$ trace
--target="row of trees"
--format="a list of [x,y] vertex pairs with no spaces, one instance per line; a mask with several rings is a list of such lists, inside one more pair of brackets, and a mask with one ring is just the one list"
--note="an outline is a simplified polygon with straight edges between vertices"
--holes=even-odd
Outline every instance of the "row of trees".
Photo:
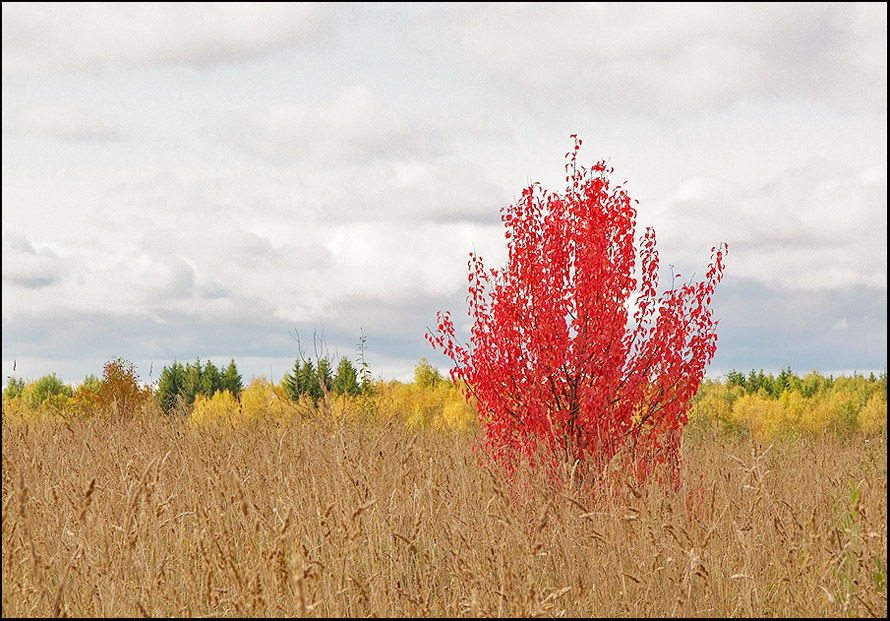
[[[114,406],[129,411],[153,396],[165,412],[171,412],[179,403],[190,409],[199,397],[210,398],[220,392],[228,392],[237,399],[245,387],[234,359],[223,369],[208,361],[196,360],[186,364],[176,361],[161,371],[156,390],[141,384],[134,364],[116,357],[104,366],[102,380],[91,374],[76,389],[63,382],[55,373],[42,377],[35,382],[26,383],[22,378],[10,378],[3,392],[4,405],[9,399],[19,401],[32,409],[49,408],[61,411],[74,411],[84,414]],[[370,374],[365,370],[360,380],[358,371],[349,359],[344,357],[340,359],[335,372],[329,357],[321,357],[316,364],[311,358],[296,360],[292,373],[285,374],[281,384],[286,397],[297,402],[306,394],[314,404],[329,394],[353,396],[369,392],[372,384]]]
[[[292,400],[298,401],[302,395],[307,395],[316,403],[326,394],[333,393],[339,395],[359,395],[363,390],[363,386],[359,383],[358,373],[356,369],[348,358],[341,357],[335,374],[332,370],[332,365],[330,359],[321,357],[316,365],[311,358],[301,361],[297,360],[291,373],[285,374],[282,384],[288,397]],[[368,389],[368,382],[364,381],[364,388]]]
[[[46,411],[79,416],[107,412],[124,416],[151,402],[156,405],[184,403],[183,409],[197,424],[226,420],[236,422],[259,421],[272,414],[278,421],[308,410],[324,399],[326,411],[334,416],[350,416],[356,413],[402,417],[411,428],[468,429],[479,422],[474,403],[465,401],[461,387],[446,378],[424,358],[416,366],[413,382],[359,380],[352,364],[341,360],[334,375],[329,362],[296,361],[293,371],[275,385],[261,378],[244,387],[233,361],[221,373],[211,362],[176,363],[164,369],[158,390],[140,384],[133,364],[116,358],[105,365],[101,379],[91,374],[75,389],[52,374],[31,382],[11,377],[3,393],[4,417],[16,411],[27,418]],[[800,377],[787,369],[779,375],[788,380],[780,394],[773,389],[782,383],[778,377],[761,371],[744,374],[732,372],[723,380],[705,380],[693,400],[689,416],[691,426],[697,430],[711,429],[724,433],[752,434],[765,438],[802,434],[872,434],[886,432],[887,410],[886,373],[835,377],[812,372]]]
[[[237,398],[226,392],[218,392],[210,399],[199,394],[191,410],[191,420],[198,425],[223,424],[237,426],[259,424],[286,426],[294,421],[319,416],[329,419],[360,421],[381,417],[399,420],[412,429],[467,430],[477,425],[478,419],[474,404],[465,399],[461,386],[445,379],[425,358],[416,365],[413,382],[371,380],[361,383],[353,380],[351,365],[341,361],[336,375],[324,371],[332,365],[320,361],[317,367],[305,360],[296,362],[293,372],[275,385],[262,378],[254,379]],[[321,399],[313,398],[313,391],[320,391]]]
[[[795,374],[790,367],[786,367],[775,376],[771,373],[764,373],[763,369],[756,371],[752,368],[747,375],[740,371],[732,370],[727,374],[725,384],[729,387],[737,386],[743,388],[747,393],[752,394],[763,391],[774,398],[778,398],[786,391],[798,391],[805,397],[809,398],[821,392],[831,389],[836,380],[832,375],[822,375],[815,372],[811,372],[802,377]],[[876,386],[886,394],[887,388],[887,373],[885,371],[876,376],[872,371],[867,377],[857,374],[853,374],[853,379],[861,379]],[[838,381],[846,381],[850,378],[838,378]]]
[[[209,361],[203,364],[198,358],[194,363],[184,365],[176,361],[171,367],[164,367],[159,380],[157,397],[165,411],[170,411],[180,400],[189,406],[193,405],[197,396],[213,397],[217,392],[227,391],[237,398],[245,386],[233,359],[222,373]],[[316,404],[327,394],[346,395],[358,395],[370,387],[370,379],[365,377],[360,383],[357,369],[347,357],[341,357],[335,373],[329,357],[321,357],[316,364],[311,358],[296,360],[292,372],[284,375],[281,384],[287,397],[293,401],[298,401],[305,394]]]
[[833,377],[812,372],[800,378],[787,369],[780,374],[783,379],[759,372],[750,374],[730,373],[725,382],[709,380],[702,384],[693,402],[689,417],[691,425],[698,429],[709,429],[727,433],[750,433],[765,439],[803,434],[820,435],[828,433],[839,435],[887,433],[887,373]]
[[162,371],[158,382],[157,397],[165,411],[171,411],[179,399],[187,405],[192,405],[197,395],[212,397],[217,391],[228,391],[237,396],[243,388],[242,378],[237,369],[233,358],[224,371],[220,371],[210,360],[203,364],[199,358],[192,363],[184,364],[175,361],[171,366],[165,366]]
[[152,397],[153,392],[150,386],[143,386],[140,382],[135,366],[129,361],[117,357],[105,363],[101,380],[91,373],[76,389],[61,381],[54,373],[43,377],[35,382],[27,383],[20,378],[9,378],[7,386],[3,391],[3,409],[5,415],[8,404],[15,404],[21,408],[35,410],[47,410],[84,415],[106,412],[125,415],[133,413]]

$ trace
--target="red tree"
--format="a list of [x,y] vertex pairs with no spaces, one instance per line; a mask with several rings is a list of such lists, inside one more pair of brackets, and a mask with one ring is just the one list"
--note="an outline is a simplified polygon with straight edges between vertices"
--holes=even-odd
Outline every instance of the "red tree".
[[[635,247],[636,204],[620,185],[612,187],[607,176],[613,172],[602,160],[589,170],[578,166],[577,155],[582,142],[574,134],[575,149],[567,155],[566,194],[545,192],[536,182],[523,191],[521,200],[501,211],[508,251],[507,265],[501,270],[485,270],[480,256],[470,253],[468,311],[473,320],[471,343],[459,344],[450,313],[438,313],[438,329],[426,335],[431,344],[453,360],[452,380],[462,380],[469,398],[474,395],[485,434],[484,447],[513,473],[520,462],[550,466],[573,465],[599,478],[610,464],[620,463],[641,480],[666,473],[679,481],[679,444],[689,405],[716,350],[716,326],[710,306],[714,290],[722,277],[726,245],[712,248],[712,261],[703,281],[674,285],[658,294],[658,256],[654,231],[648,227],[640,242],[639,257]],[[639,281],[633,274],[639,258]]]

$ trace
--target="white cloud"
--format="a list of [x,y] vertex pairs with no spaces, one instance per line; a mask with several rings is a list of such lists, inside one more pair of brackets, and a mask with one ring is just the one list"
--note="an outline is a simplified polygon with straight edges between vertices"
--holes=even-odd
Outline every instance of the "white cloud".
[[369,87],[355,85],[342,90],[330,100],[318,105],[293,101],[274,104],[252,112],[237,126],[243,126],[243,136],[237,136],[254,155],[264,159],[279,160],[295,160],[341,164],[348,161],[398,156],[427,151],[437,142],[430,140],[431,129],[405,112],[382,102]]
[[336,266],[332,273],[323,276],[342,295],[356,295],[387,300],[409,299],[414,296],[445,296],[453,293],[466,284],[466,260],[475,243],[489,242],[502,236],[500,226],[485,228],[464,223],[446,224],[424,223],[361,223],[345,225],[336,229],[330,242]]
[[15,115],[15,128],[30,133],[50,138],[56,138],[64,140],[112,140],[121,138],[120,132],[109,123],[91,113],[72,106],[58,105],[35,105],[20,108]]
[[886,234],[886,170],[873,166],[858,170],[848,169],[815,160],[809,167],[787,171],[763,187],[747,190],[735,183],[705,178],[686,179],[660,204],[654,225],[660,242],[667,250],[661,255],[692,266],[701,265],[710,247],[721,242],[729,243],[728,271],[735,275],[765,282],[781,288],[816,290],[835,289],[859,285],[886,288],[887,277]]
[[728,103],[741,96],[782,96],[799,90],[842,107],[878,111],[886,108],[886,8],[859,4],[706,4],[693,7],[683,3],[597,3],[585,6],[570,4],[551,5],[545,13],[536,5],[498,4],[473,11],[473,18],[468,20],[465,10],[457,9],[450,14],[454,38],[466,55],[462,61],[515,80],[516,91],[530,97],[543,97],[556,88],[568,100],[590,100],[614,109],[632,101],[635,106],[674,112]]
[[257,3],[82,3],[4,3],[2,11],[3,73],[30,73],[50,68],[54,70],[127,64],[177,64],[199,66],[253,58],[280,47],[300,44],[320,36],[328,27],[325,7],[311,3]]

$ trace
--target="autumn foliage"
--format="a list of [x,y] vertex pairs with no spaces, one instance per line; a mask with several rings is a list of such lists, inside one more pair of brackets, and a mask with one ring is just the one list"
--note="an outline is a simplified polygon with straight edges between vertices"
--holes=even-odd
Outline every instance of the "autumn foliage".
[[485,431],[484,447],[512,473],[522,463],[553,468],[553,472],[580,472],[597,481],[611,468],[630,469],[640,481],[654,476],[679,481],[679,444],[688,409],[716,349],[716,321],[712,320],[711,297],[723,274],[724,245],[712,248],[711,262],[702,281],[681,283],[678,273],[669,287],[659,292],[659,260],[654,229],[647,228],[636,246],[636,204],[620,185],[612,186],[608,176],[614,171],[602,160],[589,169],[579,166],[577,158],[582,141],[574,135],[574,149],[566,154],[567,188],[563,194],[546,191],[537,182],[530,185],[515,204],[502,210],[508,256],[504,269],[486,269],[480,256],[470,253],[468,299],[472,328],[470,344],[460,344],[449,312],[438,314],[438,329],[426,335],[431,344],[453,360],[452,379],[461,380],[476,403]]

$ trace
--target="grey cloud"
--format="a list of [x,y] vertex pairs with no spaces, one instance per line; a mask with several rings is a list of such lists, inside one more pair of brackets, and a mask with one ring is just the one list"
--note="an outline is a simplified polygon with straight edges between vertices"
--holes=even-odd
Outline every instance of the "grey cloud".
[[25,288],[34,289],[49,287],[57,283],[64,276],[64,270],[60,258],[51,250],[45,248],[38,250],[33,245],[24,235],[4,228],[3,233],[2,266],[2,276],[3,282]]
[[229,273],[245,272],[249,273],[267,270],[274,273],[286,272],[291,269],[319,269],[332,267],[330,252],[321,245],[311,240],[295,240],[277,247],[267,238],[244,228],[229,218],[221,218],[217,220],[189,216],[181,218],[175,227],[165,228],[159,227],[145,235],[141,243],[143,247],[165,254],[176,253],[198,267],[203,274],[214,274],[217,279]]
[[435,328],[437,311],[450,310],[462,337],[468,341],[470,333],[462,331],[466,320],[466,291],[462,290],[446,296],[416,292],[412,295],[399,295],[383,300],[361,296],[343,296],[336,302],[336,314],[318,321],[293,323],[304,344],[311,344],[312,334],[324,334],[329,351],[356,360],[357,354],[356,345],[362,332],[367,340],[366,357],[373,373],[394,376],[398,369],[411,370],[421,357],[425,357],[433,363],[444,368],[450,363],[446,357],[432,348],[425,338],[428,328]]
[[[329,250],[308,235],[277,245],[264,236],[246,229],[228,217],[214,218],[194,217],[188,215],[179,219],[176,226],[167,228],[158,227],[145,234],[139,244],[149,256],[175,257],[195,272],[192,297],[182,301],[206,320],[230,321],[236,319],[245,320],[258,314],[287,318],[322,312],[329,306],[327,299],[336,293],[329,288],[337,267]],[[173,310],[181,305],[179,301],[158,297],[154,303],[159,307]]]
[[212,279],[210,279],[200,290],[200,296],[204,298],[213,299],[224,299],[232,295],[232,291],[218,282]]
[[341,211],[345,220],[381,220],[418,221],[440,223],[469,222],[487,224],[500,223],[500,208],[506,206],[511,200],[509,192],[488,179],[478,167],[465,162],[419,160],[390,162],[384,167],[367,169],[353,179],[353,191],[349,199],[342,201]]
[[[293,336],[295,328],[310,356],[313,333],[323,335],[330,354],[357,360],[358,339],[363,332],[368,344],[367,358],[373,373],[390,377],[409,372],[422,356],[446,370],[451,363],[424,340],[424,333],[435,325],[436,311],[450,310],[463,340],[469,339],[465,290],[446,295],[421,294],[395,296],[385,301],[359,296],[341,297],[332,316],[293,322],[257,313],[248,318],[219,316],[209,321],[196,309],[151,308],[157,321],[111,313],[61,310],[49,316],[23,316],[4,320],[3,359],[42,359],[44,367],[31,366],[21,372],[33,378],[70,368],[70,382],[88,373],[100,373],[103,362],[116,355],[144,362],[139,369],[145,379],[149,360],[154,362],[155,378],[161,367],[175,360],[186,361],[199,357],[221,363],[233,357],[243,373],[280,377],[298,354]],[[886,293],[863,287],[790,295],[785,291],[746,279],[727,278],[715,293],[714,316],[718,321],[718,352],[708,372],[712,377],[734,368],[747,371],[751,365],[775,372],[790,365],[796,371],[880,370],[886,366]]]
[[858,286],[828,291],[791,292],[749,279],[728,277],[720,285],[714,297],[714,318],[718,320],[718,349],[711,366],[714,375],[734,369],[748,371],[753,363],[769,371],[776,372],[788,366],[799,372],[814,370],[828,373],[846,370],[879,370],[886,367],[887,353],[887,290]]
[[351,297],[339,301],[336,315],[294,322],[256,313],[247,318],[219,316],[209,320],[196,309],[173,310],[159,306],[148,309],[156,319],[96,311],[82,312],[63,308],[49,316],[20,316],[4,322],[3,359],[31,360],[30,364],[19,364],[20,375],[34,379],[52,372],[64,373],[65,381],[79,381],[88,373],[101,374],[103,363],[116,355],[138,363],[140,375],[147,382],[149,363],[153,362],[155,380],[163,366],[171,364],[174,360],[189,361],[199,357],[220,364],[234,358],[246,380],[251,374],[279,380],[283,372],[288,371],[299,354],[294,336],[299,335],[306,354],[314,357],[313,336],[323,337],[328,354],[358,361],[357,345],[363,331],[367,341],[366,359],[376,377],[394,377],[394,368],[411,370],[422,356],[435,360],[436,354],[423,337],[428,325],[435,324],[435,310],[458,301],[422,295],[410,298],[394,299],[387,303],[360,297]]
[[192,267],[175,253],[156,252],[123,243],[113,249],[100,242],[58,244],[53,252],[35,251],[28,241],[4,230],[3,263],[3,317],[16,321],[29,317],[36,319],[71,313],[105,312],[152,321],[158,320],[154,308],[179,309],[197,296],[196,275]]
[[292,342],[288,335],[289,325],[285,322],[257,316],[250,320],[206,321],[197,314],[186,311],[175,312],[159,308],[153,309],[159,321],[148,321],[143,317],[130,316],[98,311],[83,312],[63,309],[48,317],[24,316],[4,321],[3,359],[34,360],[34,365],[18,364],[19,375],[33,379],[54,372],[66,372],[65,381],[79,381],[88,373],[101,375],[103,363],[117,356],[133,361],[141,361],[139,372],[144,381],[148,380],[149,362],[153,361],[155,380],[164,365],[171,364],[174,360],[189,361],[199,357],[226,364],[232,357],[238,362],[241,357],[290,357],[293,351]]
[[176,255],[162,254],[149,254],[152,260],[165,267],[168,275],[167,284],[163,291],[156,293],[158,298],[168,297],[173,299],[190,297],[194,292],[196,285],[196,275],[194,269],[186,262]]

